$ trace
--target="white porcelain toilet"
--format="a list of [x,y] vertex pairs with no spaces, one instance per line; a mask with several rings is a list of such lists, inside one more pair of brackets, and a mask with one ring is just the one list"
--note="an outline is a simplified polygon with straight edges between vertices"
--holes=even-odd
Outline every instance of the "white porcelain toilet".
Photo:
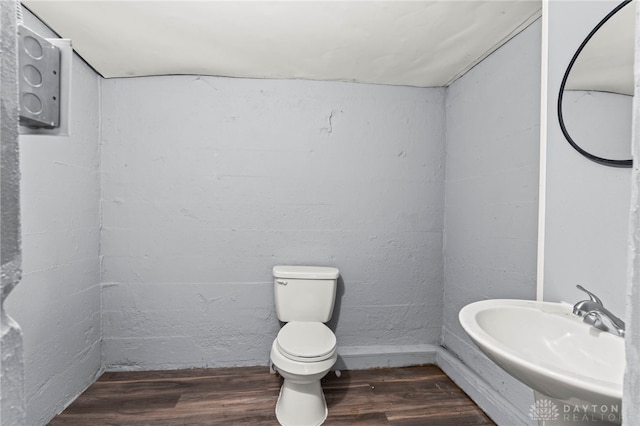
[[275,369],[284,379],[276,406],[276,417],[282,426],[316,426],[324,423],[328,412],[320,381],[329,371],[337,360],[335,335],[324,323],[330,320],[333,310],[339,273],[338,269],[330,267],[290,266],[275,266],[273,270],[275,306],[277,315],[280,320],[287,323],[282,327],[272,345],[270,358]]

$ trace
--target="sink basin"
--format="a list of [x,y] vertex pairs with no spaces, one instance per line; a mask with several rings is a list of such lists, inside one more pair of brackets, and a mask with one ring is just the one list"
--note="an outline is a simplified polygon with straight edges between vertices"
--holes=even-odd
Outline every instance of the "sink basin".
[[572,306],[568,304],[522,300],[497,299],[481,301],[469,304],[460,311],[459,318],[461,325],[478,347],[499,366],[519,380],[540,393],[577,406],[587,404],[610,407],[621,404],[623,378],[625,366],[624,339],[590,326],[572,313]]

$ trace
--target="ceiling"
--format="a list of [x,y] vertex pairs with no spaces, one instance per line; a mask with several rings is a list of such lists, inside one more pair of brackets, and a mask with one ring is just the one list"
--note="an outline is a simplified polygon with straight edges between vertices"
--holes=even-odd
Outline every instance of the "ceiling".
[[475,1],[214,1],[150,1],[142,0],[108,1],[24,0],[23,4],[63,38],[71,39],[75,51],[104,78],[181,74],[260,78],[331,80],[425,87],[446,86],[452,82],[540,16],[541,0]]

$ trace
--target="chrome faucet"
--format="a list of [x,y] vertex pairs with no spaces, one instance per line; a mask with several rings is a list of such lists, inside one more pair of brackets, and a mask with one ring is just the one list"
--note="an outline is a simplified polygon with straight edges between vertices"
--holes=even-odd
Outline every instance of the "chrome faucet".
[[584,300],[575,304],[573,308],[573,313],[582,318],[584,322],[596,328],[616,335],[621,337],[625,337],[625,323],[619,318],[605,308],[602,302],[597,296],[580,285],[576,285],[578,289],[584,292],[589,296],[589,300]]

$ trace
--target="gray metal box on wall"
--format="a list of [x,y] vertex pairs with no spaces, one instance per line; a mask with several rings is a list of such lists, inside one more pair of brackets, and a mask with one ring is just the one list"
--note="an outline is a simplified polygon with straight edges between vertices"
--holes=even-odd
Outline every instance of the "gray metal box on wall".
[[60,125],[60,49],[47,40],[23,25],[18,26],[18,57],[20,124],[26,126],[34,128],[54,128]]

